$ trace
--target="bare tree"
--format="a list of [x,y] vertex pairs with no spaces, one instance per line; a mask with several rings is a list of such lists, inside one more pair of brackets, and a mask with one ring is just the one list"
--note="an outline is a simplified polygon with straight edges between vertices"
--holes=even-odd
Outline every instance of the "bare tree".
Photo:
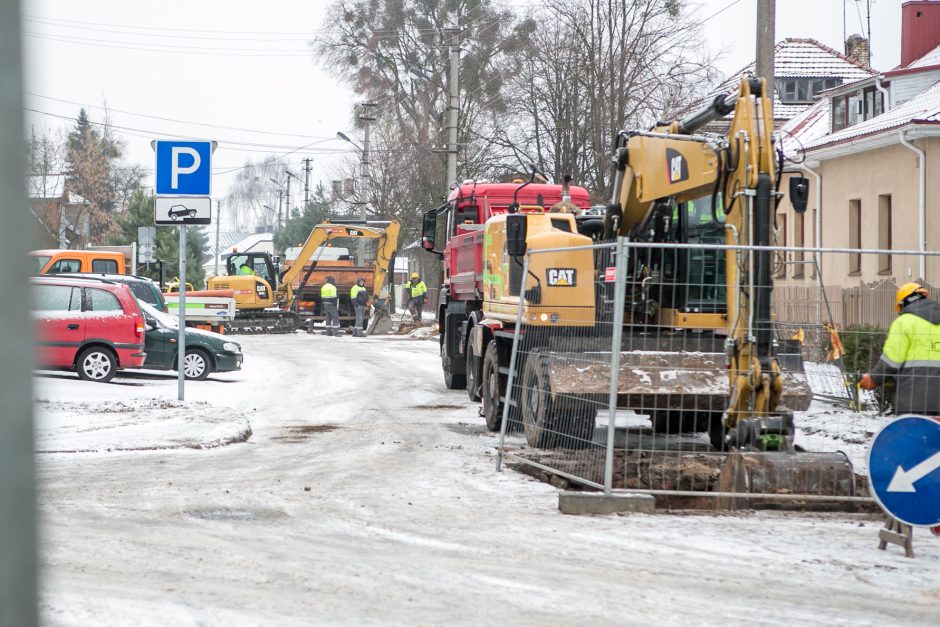
[[[287,159],[271,156],[256,162],[249,160],[236,174],[226,199],[226,210],[231,217],[233,230],[246,229],[252,231],[257,228],[273,231],[290,213],[285,192],[287,163]],[[303,204],[295,201],[303,198],[302,191],[294,187],[296,194],[291,196],[291,206],[297,207]],[[279,207],[279,192],[282,200]]]
[[714,78],[710,61],[700,44],[702,37],[697,23],[685,14],[685,4],[680,0],[547,0],[542,11],[531,18],[536,26],[518,31],[526,37],[526,45],[518,47],[515,63],[520,69],[507,84],[506,99],[517,122],[501,141],[515,145],[517,151],[536,155],[551,177],[569,173],[592,190],[597,198],[606,197],[611,177],[609,162],[613,137],[620,129],[649,127],[677,105],[696,96]]

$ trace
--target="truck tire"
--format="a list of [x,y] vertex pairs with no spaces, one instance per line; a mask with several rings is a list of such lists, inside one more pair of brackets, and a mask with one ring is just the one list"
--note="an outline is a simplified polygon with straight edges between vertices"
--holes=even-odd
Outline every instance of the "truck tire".
[[496,340],[492,340],[487,344],[484,354],[480,377],[481,383],[481,392],[482,412],[488,429],[493,432],[498,432],[501,426],[503,407],[500,397],[500,377],[499,370],[498,349]]
[[466,387],[470,401],[477,402],[481,401],[480,388],[479,359],[476,355],[471,341],[468,337],[465,353],[466,357]]
[[596,407],[594,403],[584,399],[567,397],[559,399],[554,402],[556,415],[555,420],[557,434],[555,444],[555,448],[584,449],[593,445],[596,426]]
[[523,428],[528,445],[537,448],[551,448],[555,445],[556,435],[554,421],[554,410],[550,392],[548,365],[546,360],[542,355],[535,353],[529,355],[522,372],[521,382],[520,409]]
[[448,354],[448,342],[446,337],[442,333],[441,354],[442,367],[446,389],[456,390],[463,389],[466,387],[466,375],[454,373],[452,366],[454,357]]

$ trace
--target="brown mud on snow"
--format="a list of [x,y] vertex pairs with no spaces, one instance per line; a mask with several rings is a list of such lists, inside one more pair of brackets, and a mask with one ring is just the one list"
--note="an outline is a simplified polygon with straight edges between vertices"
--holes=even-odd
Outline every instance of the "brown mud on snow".
[[324,424],[319,425],[299,425],[289,426],[284,429],[283,435],[275,436],[271,440],[289,443],[299,443],[305,441],[315,434],[331,432],[340,428],[338,425]]

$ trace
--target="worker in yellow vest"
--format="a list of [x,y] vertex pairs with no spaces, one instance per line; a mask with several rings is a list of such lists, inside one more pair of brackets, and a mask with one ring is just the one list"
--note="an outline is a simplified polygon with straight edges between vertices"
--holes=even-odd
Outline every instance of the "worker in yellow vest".
[[337,289],[335,285],[335,280],[333,276],[328,276],[320,291],[321,302],[325,316],[325,324],[326,328],[325,335],[330,336],[338,335],[340,326],[339,321],[338,302]]
[[356,320],[353,333],[354,337],[365,337],[365,333],[363,327],[364,316],[367,304],[368,295],[365,286],[365,279],[360,276],[350,291],[350,299],[355,311]]
[[427,287],[421,279],[419,274],[416,272],[411,274],[410,282],[405,284],[405,289],[408,296],[407,306],[408,310],[416,321],[420,321],[422,317],[424,303],[426,302]]

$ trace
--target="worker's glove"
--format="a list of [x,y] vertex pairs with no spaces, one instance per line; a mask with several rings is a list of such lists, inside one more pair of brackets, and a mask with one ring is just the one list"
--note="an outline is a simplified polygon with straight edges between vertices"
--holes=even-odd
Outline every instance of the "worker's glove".
[[866,373],[859,382],[859,386],[864,389],[869,390],[873,390],[879,386],[873,381],[870,375]]

